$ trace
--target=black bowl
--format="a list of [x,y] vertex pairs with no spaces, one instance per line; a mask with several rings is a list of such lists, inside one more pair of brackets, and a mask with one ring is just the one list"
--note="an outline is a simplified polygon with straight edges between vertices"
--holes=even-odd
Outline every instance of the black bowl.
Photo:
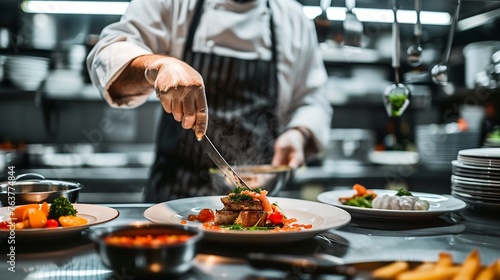
[[[93,229],[87,232],[85,236],[95,243],[98,253],[102,260],[105,266],[120,274],[125,273],[128,275],[142,277],[154,277],[166,275],[176,275],[184,273],[191,269],[195,257],[197,253],[197,245],[202,238],[203,232],[197,228],[180,225],[157,224],[147,223],[134,223],[132,224],[103,228]],[[105,238],[109,236],[116,236],[175,235],[182,235],[186,234],[190,236],[186,241],[174,244],[153,246],[141,246],[118,244],[112,244],[105,241]]]

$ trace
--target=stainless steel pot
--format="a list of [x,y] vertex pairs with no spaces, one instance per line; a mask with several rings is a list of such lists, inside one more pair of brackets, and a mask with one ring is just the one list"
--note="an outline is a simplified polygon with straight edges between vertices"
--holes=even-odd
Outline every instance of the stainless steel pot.
[[[49,180],[45,179],[42,175],[34,173],[25,173],[17,176],[6,182],[0,183],[0,206],[2,207],[45,202],[50,203],[56,198],[61,197],[65,197],[72,203],[77,202],[79,193],[83,186],[78,183],[62,181]],[[34,177],[37,179],[25,180],[29,177]]]

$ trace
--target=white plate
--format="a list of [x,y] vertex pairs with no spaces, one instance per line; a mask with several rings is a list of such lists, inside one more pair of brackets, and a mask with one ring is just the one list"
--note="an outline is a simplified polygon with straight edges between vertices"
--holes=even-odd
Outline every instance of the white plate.
[[[30,229],[16,230],[15,233],[16,238],[49,239],[58,238],[76,234],[89,227],[111,221],[119,216],[118,210],[109,207],[97,205],[76,203],[72,205],[79,213],[76,215],[87,219],[88,223],[84,225],[71,227],[46,228],[36,229]],[[9,207],[2,207],[0,210],[0,220],[8,220],[11,208]],[[10,230],[1,229],[0,232],[0,237],[6,237],[10,235]]]
[[374,151],[369,154],[369,159],[372,163],[384,165],[413,165],[419,163],[419,155],[417,152],[403,151]]
[[490,199],[496,201],[500,201],[500,193],[482,192],[484,191],[471,190],[463,188],[459,186],[453,186],[452,184],[452,191],[456,191],[455,192],[474,199]]
[[485,158],[496,159],[500,159],[500,148],[479,148],[475,149],[468,149],[459,151],[458,155],[463,156],[476,157]]
[[100,167],[113,167],[124,166],[128,164],[128,158],[126,154],[122,153],[92,153],[83,156],[83,163],[89,166]]
[[471,205],[482,208],[488,208],[493,210],[496,209],[500,209],[500,203],[492,202],[489,200],[476,199],[472,199],[454,191],[452,191],[453,196],[457,197]]
[[487,158],[477,158],[462,156],[458,156],[457,159],[458,160],[463,163],[468,164],[468,162],[469,162],[476,165],[480,164],[485,165],[500,165],[500,160]]
[[453,181],[451,185],[452,189],[456,186],[456,187],[474,190],[480,191],[491,192],[495,192],[500,193],[500,188],[496,187],[487,187],[479,186],[468,184],[454,182]]
[[[344,209],[354,215],[376,218],[393,219],[418,219],[429,218],[439,216],[449,212],[460,210],[466,207],[466,203],[451,196],[440,195],[417,192],[412,192],[413,195],[429,202],[430,207],[427,211],[411,210],[394,210],[380,209],[366,208],[344,205],[339,201],[339,198],[352,196],[357,192],[354,190],[335,190],[321,193],[317,198],[321,202],[330,204]],[[396,191],[392,190],[376,189],[372,190],[378,195],[395,195]]]
[[458,160],[462,163],[467,165],[480,166],[487,167],[500,168],[500,163],[493,162],[493,160],[481,161],[470,160],[464,159],[459,157]]
[[481,186],[494,187],[500,187],[500,182],[492,180],[483,180],[465,177],[460,177],[455,175],[451,175],[451,182],[454,183],[465,184]]
[[471,170],[475,172],[483,171],[488,172],[494,172],[500,174],[500,168],[486,167],[472,165],[468,165],[460,162],[457,160],[455,160],[451,162],[453,167],[454,166],[459,168]]
[[[313,237],[318,234],[325,231],[343,226],[350,222],[351,218],[349,213],[337,207],[316,202],[289,198],[269,197],[270,203],[277,203],[288,218],[296,218],[298,224],[311,224],[313,228],[296,231],[274,232],[262,231],[245,231],[223,230],[211,230],[203,229],[201,223],[197,222],[186,222],[188,226],[198,227],[204,231],[206,240],[226,242],[259,243],[281,243],[297,241]],[[216,209],[220,209],[224,206],[220,200],[221,196],[208,196],[202,197],[187,198],[169,201],[152,206],[144,212],[144,217],[153,222],[180,225],[182,221],[186,221],[189,214],[196,214],[201,210],[205,208],[213,209],[214,213]]]

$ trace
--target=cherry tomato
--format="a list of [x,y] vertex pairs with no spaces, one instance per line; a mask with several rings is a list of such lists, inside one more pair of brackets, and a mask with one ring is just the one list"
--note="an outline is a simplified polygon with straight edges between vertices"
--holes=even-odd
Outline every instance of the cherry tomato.
[[4,221],[0,222],[0,229],[9,229],[9,223],[7,221]]
[[283,217],[282,213],[278,212],[273,212],[273,213],[269,215],[268,219],[272,224],[277,225],[282,224],[283,222]]
[[213,221],[215,218],[214,212],[210,209],[206,208],[200,211],[198,215],[198,221],[202,222],[203,223]]
[[53,219],[48,219],[45,226],[47,228],[55,228],[59,227],[59,222],[57,220]]

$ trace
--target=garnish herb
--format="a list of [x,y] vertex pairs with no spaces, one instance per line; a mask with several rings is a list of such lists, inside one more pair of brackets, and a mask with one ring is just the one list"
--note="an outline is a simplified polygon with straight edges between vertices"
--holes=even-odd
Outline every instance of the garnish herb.
[[398,188],[397,191],[396,195],[399,196],[413,196],[411,192],[406,190],[403,188]]
[[[233,189],[228,197],[231,202],[250,201],[251,201],[254,199],[249,195],[241,192],[243,192],[247,190],[247,188],[241,187],[237,187]],[[252,191],[253,191],[260,194],[261,190],[260,188],[254,188]]]
[[77,211],[69,201],[66,197],[60,197],[53,200],[49,209],[49,213],[48,218],[57,220],[59,217],[64,216],[75,216],[77,215]]

